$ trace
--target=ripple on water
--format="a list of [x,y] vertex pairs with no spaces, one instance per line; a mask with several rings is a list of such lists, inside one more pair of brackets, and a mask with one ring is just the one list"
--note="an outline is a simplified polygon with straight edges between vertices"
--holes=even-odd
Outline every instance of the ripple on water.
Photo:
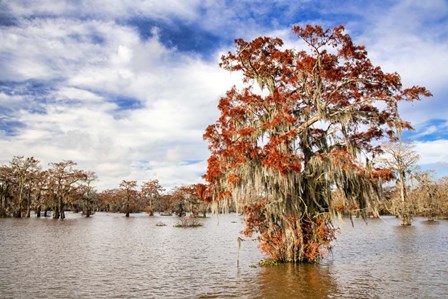
[[[120,214],[97,213],[89,220],[76,214],[68,213],[64,221],[48,219],[0,219],[0,298],[52,298],[56,297],[73,298],[220,298],[224,297],[249,298],[439,298],[448,297],[448,225],[447,221],[429,222],[417,218],[412,227],[400,227],[396,218],[370,219],[366,225],[362,220],[355,219],[355,227],[351,227],[350,220],[340,224],[342,231],[334,245],[333,254],[318,265],[281,265],[277,267],[253,267],[262,257],[253,241],[242,242],[237,263],[238,250],[236,240],[242,228],[241,218],[234,214],[209,217],[201,220],[204,226],[192,229],[175,228],[176,217],[149,217],[145,214],[133,214],[129,219]],[[168,225],[161,227],[155,225],[161,221]]]

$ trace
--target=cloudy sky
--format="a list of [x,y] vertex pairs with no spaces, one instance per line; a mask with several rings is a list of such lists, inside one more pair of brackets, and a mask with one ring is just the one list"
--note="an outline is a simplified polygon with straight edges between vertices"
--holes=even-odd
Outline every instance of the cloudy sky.
[[402,106],[402,116],[413,123],[416,130],[405,137],[415,140],[422,168],[436,170],[439,176],[448,174],[448,1],[393,0],[375,1],[351,0],[322,1],[304,0],[135,0],[0,0],[0,163],[5,164],[15,155],[34,156],[46,167],[48,163],[71,159],[77,162],[79,168],[96,172],[99,178],[97,189],[116,188],[122,179],[143,181],[157,178],[166,187],[199,182],[206,168],[207,144],[201,139],[205,128],[218,118],[217,101],[221,95],[240,79],[239,74],[230,74],[218,67],[220,54],[233,49],[234,38],[250,39],[263,35],[282,37],[292,48],[296,43],[291,31],[291,26],[310,23],[330,27],[343,24],[357,44],[365,44],[373,62],[387,71],[398,71],[405,86],[424,85],[435,95],[423,101]]

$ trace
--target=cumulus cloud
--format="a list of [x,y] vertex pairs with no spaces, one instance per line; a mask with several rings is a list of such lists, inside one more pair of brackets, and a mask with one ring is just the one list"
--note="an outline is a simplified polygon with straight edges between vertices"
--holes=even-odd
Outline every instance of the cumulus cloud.
[[434,118],[448,118],[448,106],[445,100],[446,94],[446,79],[448,75],[448,69],[444,66],[448,65],[448,40],[446,34],[446,24],[444,20],[448,13],[448,2],[441,0],[433,1],[398,1],[392,6],[369,6],[370,14],[364,14],[365,22],[363,34],[358,38],[361,44],[366,44],[372,61],[382,67],[387,72],[397,72],[401,75],[404,86],[418,85],[427,87],[434,94],[433,98],[418,103],[401,105],[402,115],[413,122],[417,126],[422,125],[427,119],[429,114]]
[[416,142],[415,145],[416,151],[420,153],[421,157],[420,163],[425,164],[446,163],[448,160],[448,153],[446,149],[448,146],[448,140],[435,140],[437,141],[425,142]]
[[4,106],[5,107],[14,107],[22,103],[24,99],[24,97],[20,95],[11,95],[0,92],[0,105]]
[[195,9],[200,1],[196,0],[189,1],[177,0],[167,0],[163,1],[149,0],[140,0],[136,6],[133,1],[119,0],[112,1],[104,0],[83,0],[79,1],[61,0],[56,2],[49,0],[17,0],[5,2],[5,7],[14,15],[20,17],[39,16],[92,17],[102,19],[122,18],[136,15],[148,18],[161,18],[180,17],[186,19],[192,19],[195,15]]
[[437,177],[448,176],[448,152],[445,150],[448,146],[448,140],[444,139],[439,140],[423,142],[415,142],[415,148],[416,152],[420,154],[420,159],[418,163],[422,168],[424,170],[429,170],[434,171]]
[[[217,61],[205,61],[178,52],[163,45],[156,34],[150,39],[142,40],[133,28],[111,22],[57,19],[45,19],[25,20],[18,26],[6,28],[3,33],[9,42],[0,46],[1,54],[10,56],[9,69],[0,72],[3,80],[13,78],[18,81],[39,80],[53,85],[46,95],[46,101],[52,102],[37,114],[35,110],[20,106],[15,111],[14,118],[25,125],[13,136],[4,136],[0,141],[1,153],[5,160],[15,155],[36,156],[45,164],[65,159],[77,161],[80,167],[95,171],[100,178],[99,188],[117,187],[121,179],[135,179],[140,180],[157,178],[166,186],[197,182],[205,169],[202,162],[207,158],[207,148],[201,137],[205,126],[215,120],[217,99],[232,83],[234,77],[217,68]],[[23,96],[2,93],[0,99],[4,105],[23,101]],[[137,108],[132,107],[128,102],[132,100],[140,103]],[[30,106],[42,104],[31,97]],[[52,79],[58,79],[56,84],[51,83]]]
[[[157,177],[165,187],[198,182],[205,169],[208,151],[202,135],[206,126],[218,119],[217,100],[231,85],[240,83],[240,74],[230,74],[217,67],[220,53],[230,50],[232,38],[241,37],[248,39],[261,35],[280,36],[285,40],[287,48],[299,46],[290,30],[292,24],[318,21],[328,27],[338,24],[343,15],[356,16],[347,20],[347,28],[358,44],[366,44],[373,60],[388,71],[399,71],[406,85],[424,84],[435,93],[434,99],[403,108],[404,117],[418,124],[427,121],[429,117],[448,118],[443,96],[448,94],[444,85],[448,52],[443,20],[447,7],[446,1],[433,1],[422,3],[415,1],[399,1],[391,5],[369,4],[369,12],[355,0],[346,5],[329,4],[325,1],[273,1],[268,4],[262,1],[190,1],[174,0],[158,1],[142,0],[137,7],[130,1],[109,1],[103,0],[81,1],[18,0],[2,2],[2,7],[10,16],[8,25],[0,28],[0,58],[2,65],[0,72],[0,107],[7,107],[1,115],[0,140],[0,162],[7,162],[14,155],[34,156],[42,160],[42,164],[68,159],[76,160],[81,168],[96,171],[99,189],[117,187],[122,179],[148,180]],[[419,150],[423,156],[429,155],[433,160],[425,160],[421,163],[439,163],[444,160],[443,145],[422,143]],[[200,42],[210,37],[217,41],[205,58],[196,50],[205,46]],[[186,51],[175,42],[181,40],[188,45],[196,42],[187,32],[202,34],[198,47],[186,47]],[[180,29],[175,38],[162,31]]]

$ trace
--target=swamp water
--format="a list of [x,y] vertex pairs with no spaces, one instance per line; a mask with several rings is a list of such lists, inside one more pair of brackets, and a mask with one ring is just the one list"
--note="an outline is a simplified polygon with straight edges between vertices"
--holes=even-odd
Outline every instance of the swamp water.
[[[238,257],[237,239],[243,227],[242,218],[235,214],[212,216],[200,220],[204,226],[193,228],[175,228],[178,218],[158,216],[149,217],[145,214],[133,214],[128,219],[122,214],[97,213],[90,218],[83,218],[77,214],[68,213],[66,220],[40,219],[0,219],[0,298],[251,298],[448,298],[448,221],[427,222],[424,218],[416,218],[411,227],[400,227],[398,220],[393,217],[383,217],[379,219],[369,219],[367,226],[362,219],[354,219],[355,225],[353,229],[349,220],[340,223],[341,229],[332,254],[317,265],[282,265],[274,267],[257,267],[257,262],[263,258],[253,241],[242,241]],[[155,226],[162,221],[167,226]]]

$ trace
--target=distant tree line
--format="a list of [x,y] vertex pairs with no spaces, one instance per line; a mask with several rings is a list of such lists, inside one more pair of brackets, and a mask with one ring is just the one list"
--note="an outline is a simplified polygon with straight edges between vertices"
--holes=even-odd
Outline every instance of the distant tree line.
[[414,216],[427,217],[430,222],[438,218],[448,219],[448,177],[445,177],[437,179],[432,175],[432,171],[421,171],[417,165],[420,156],[415,152],[413,143],[397,141],[385,145],[383,154],[377,158],[375,162],[382,164],[389,173],[387,180],[384,185],[380,199],[375,206],[368,206],[364,208],[352,203],[348,202],[344,193],[339,189],[334,190],[332,194],[333,200],[333,207],[336,211],[357,216],[369,216],[373,217],[381,215],[394,215],[400,218],[401,225],[411,225]]
[[[434,179],[431,175],[430,171],[415,173],[413,179],[414,181],[411,185],[407,186],[408,194],[408,200],[406,204],[407,208],[412,216],[422,216],[427,217],[430,222],[437,218],[442,219],[448,219],[448,177],[443,177],[439,179]],[[396,186],[393,186],[386,189],[386,194],[388,195],[385,199],[383,205],[383,210],[385,214],[388,212],[393,215],[398,215],[402,203],[396,199],[400,197],[400,192]]]
[[[211,209],[211,199],[207,186],[203,184],[195,184],[177,187],[167,193],[157,179],[142,182],[140,188],[136,180],[123,180],[117,188],[97,191],[93,185],[97,177],[94,172],[77,169],[77,163],[69,160],[50,164],[48,169],[42,169],[39,161],[32,157],[15,156],[7,165],[0,165],[0,217],[30,217],[33,210],[37,217],[51,217],[55,219],[65,219],[65,211],[81,212],[87,218],[97,211],[116,213],[124,213],[128,218],[130,213],[145,212],[151,217],[157,212],[163,215],[172,215],[185,216],[188,212],[191,217],[204,217]],[[402,174],[395,174],[396,184],[385,186],[381,201],[377,203],[377,209],[381,215],[395,215],[406,221],[410,221],[413,216],[425,216],[429,221],[439,218],[448,218],[448,177],[434,179],[429,171],[421,172],[414,165],[418,159],[409,144],[405,147],[391,146],[395,154],[400,148],[402,152],[388,158],[389,168]],[[369,208],[365,209],[349,203],[342,191],[336,189],[332,194],[334,210],[347,214],[359,215],[374,210]],[[221,206],[222,210],[237,211],[235,205]],[[393,161],[410,161],[405,168]]]
[[[407,214],[406,221],[412,221],[413,216],[427,217],[429,222],[438,219],[448,219],[448,177],[443,177],[439,179],[431,178],[430,172],[423,172],[416,174],[420,181],[416,181],[406,187],[408,193],[405,205],[401,202],[401,194],[400,187],[395,185],[384,187],[382,201],[377,203],[377,209],[380,215],[393,215],[399,217],[404,208]],[[334,200],[333,205],[336,210],[346,215],[351,214],[357,217],[361,216],[362,211],[357,205],[346,205],[340,190],[335,190],[333,193]],[[370,207],[365,210],[366,216],[375,217],[375,215]],[[404,224],[401,225],[410,225],[410,223]]]
[[117,188],[98,192],[93,184],[97,177],[94,172],[77,169],[77,163],[69,160],[56,163],[49,163],[48,169],[42,169],[39,160],[32,157],[15,156],[7,165],[0,165],[0,217],[31,217],[31,211],[35,212],[37,217],[51,217],[55,219],[65,219],[65,211],[81,212],[84,216],[88,217],[96,211],[116,212],[124,213],[128,218],[130,213],[141,212],[147,212],[151,217],[156,211],[166,215],[176,214],[182,216],[189,212],[192,217],[204,217],[209,208],[209,200],[205,184],[199,184],[177,187],[171,192],[166,192],[157,179],[144,181],[139,188],[137,181],[129,181],[123,180]]
[[165,193],[158,180],[144,181],[139,189],[136,181],[129,181],[123,180],[118,188],[105,190],[101,192],[97,193],[96,204],[98,211],[115,212],[125,213],[128,218],[130,213],[141,212],[146,212],[152,217],[156,211],[164,215],[170,215],[175,214],[179,216],[185,216],[187,212],[193,217],[205,217],[210,205],[205,192],[205,185],[201,184],[196,184],[185,186],[176,187],[171,192]]

